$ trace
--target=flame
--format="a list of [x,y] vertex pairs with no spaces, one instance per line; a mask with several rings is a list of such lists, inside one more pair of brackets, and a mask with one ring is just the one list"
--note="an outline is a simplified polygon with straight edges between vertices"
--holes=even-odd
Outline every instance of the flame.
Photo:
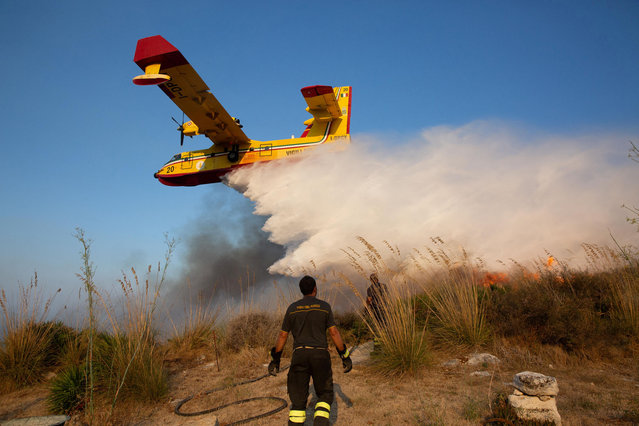
[[484,287],[499,286],[503,286],[503,284],[508,283],[510,279],[507,273],[499,272],[486,272],[480,284]]

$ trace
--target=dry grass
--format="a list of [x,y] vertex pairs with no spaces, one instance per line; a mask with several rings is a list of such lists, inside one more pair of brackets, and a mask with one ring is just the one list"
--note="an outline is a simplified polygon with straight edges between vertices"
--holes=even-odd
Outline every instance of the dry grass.
[[150,265],[145,278],[142,283],[135,270],[131,270],[131,279],[125,273],[119,282],[122,293],[118,304],[123,307],[119,313],[102,295],[99,295],[111,326],[110,335],[101,335],[95,349],[98,372],[99,386],[113,401],[114,406],[119,397],[131,397],[141,400],[157,400],[164,396],[167,390],[166,375],[163,366],[164,353],[156,340],[157,333],[154,327],[154,319],[164,275],[160,278],[161,268],[158,263],[153,286],[151,283],[153,271]]
[[215,325],[217,320],[219,309],[213,308],[213,297],[204,300],[199,295],[194,301],[191,292],[191,286],[188,287],[189,300],[185,305],[184,312],[181,318],[182,323],[178,325],[169,317],[172,329],[172,335],[168,342],[169,351],[175,354],[183,354],[193,350],[214,348],[217,351],[217,335]]
[[[375,315],[369,308],[362,311],[358,310],[364,323],[381,346],[380,351],[376,355],[379,367],[386,373],[402,375],[406,373],[413,373],[429,363],[431,359],[429,345],[426,332],[427,321],[419,322],[417,318],[417,302],[413,295],[415,286],[401,270],[396,267],[395,262],[400,255],[399,250],[386,243],[392,257],[388,262],[374,246],[360,236],[359,241],[364,247],[363,254],[351,248],[346,253],[355,271],[362,276],[367,277],[367,272],[376,272],[381,282],[386,283],[386,291],[379,307],[381,315]],[[366,307],[366,298],[348,277],[343,275],[341,284],[352,291],[355,295],[358,302]]]
[[3,336],[0,346],[0,391],[8,391],[33,384],[41,380],[44,372],[51,364],[51,350],[52,340],[55,323],[46,321],[50,305],[54,296],[45,300],[42,292],[38,285],[38,277],[36,273],[28,286],[18,285],[17,301],[12,301],[2,289],[0,299],[0,305],[3,322],[0,330]]
[[[560,384],[559,409],[565,424],[633,423],[639,408],[635,390],[639,380],[636,360],[639,355],[637,323],[638,267],[615,250],[584,245],[590,264],[586,270],[574,270],[553,259],[553,265],[543,259],[530,269],[516,263],[502,283],[487,282],[488,272],[481,261],[471,261],[465,252],[450,252],[440,239],[433,239],[431,246],[404,254],[386,241],[380,250],[361,237],[362,250],[346,249],[354,271],[362,280],[344,274],[318,277],[321,289],[333,281],[355,301],[356,311],[335,316],[346,338],[352,341],[371,335],[379,339],[381,348],[370,365],[357,365],[347,376],[335,367],[337,418],[344,424],[476,424],[494,413],[496,396],[512,391],[507,384],[514,373],[528,369],[556,376]],[[264,312],[253,299],[250,290],[243,294],[239,309],[229,312],[227,324],[217,325],[217,311],[199,300],[189,303],[183,324],[174,326],[172,339],[166,346],[159,341],[154,323],[166,268],[148,269],[141,279],[134,269],[119,281],[119,292],[112,298],[93,292],[108,323],[108,333],[82,332],[65,343],[69,349],[63,364],[79,365],[86,360],[89,335],[94,341],[96,411],[75,415],[75,420],[91,423],[126,423],[147,421],[177,425],[186,419],[174,417],[164,395],[173,401],[224,384],[230,384],[264,374],[268,348],[273,345],[285,307],[300,295],[293,291],[271,304],[276,312]],[[196,400],[188,411],[267,393],[286,398],[286,373],[277,377]],[[451,357],[461,358],[480,345],[503,360],[489,378],[471,377],[466,367],[445,370],[437,365]],[[375,271],[388,287],[388,297],[382,307],[384,322],[358,308],[366,303],[359,281],[367,282],[370,273]],[[42,297],[22,296],[20,300],[39,301],[41,308],[10,309],[6,295],[1,297],[5,323],[18,324],[17,311],[34,324],[46,324],[42,311],[49,306]],[[242,418],[267,406],[234,406],[219,414],[222,422]],[[223,331],[218,361],[210,347],[215,340],[216,326]],[[285,411],[255,424],[281,424],[286,421]],[[167,362],[165,351],[183,354]],[[334,301],[337,293],[327,291],[322,298]],[[0,404],[15,407],[5,397]],[[290,352],[285,352],[282,364],[286,365]],[[341,363],[332,352],[334,367]]]
[[607,247],[603,247],[590,244],[583,244],[589,266],[591,271],[605,276],[609,289],[613,308],[612,313],[613,319],[619,322],[620,326],[626,329],[635,336],[639,336],[639,260],[630,258],[626,252],[613,250]]

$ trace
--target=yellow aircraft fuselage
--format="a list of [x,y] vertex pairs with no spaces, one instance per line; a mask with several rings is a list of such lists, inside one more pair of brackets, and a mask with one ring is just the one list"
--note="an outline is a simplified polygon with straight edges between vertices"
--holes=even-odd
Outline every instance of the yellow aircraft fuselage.
[[214,144],[207,149],[184,152],[175,155],[154,175],[161,183],[171,186],[193,186],[202,184],[220,182],[224,175],[237,168],[260,162],[289,158],[320,145],[338,142],[350,142],[351,87],[309,86],[301,90],[308,105],[306,109],[313,117],[303,123],[307,126],[301,137],[268,141],[258,141],[250,139],[244,134],[238,121],[227,113],[195,71],[178,50],[160,36],[138,40],[134,61],[146,72],[132,81],[139,85],[158,85],[162,90],[192,120],[179,126],[184,136],[206,135]]
[[[207,149],[184,152],[177,154],[154,175],[161,183],[171,186],[193,186],[202,184],[219,182],[224,175],[237,168],[260,162],[282,159],[291,157],[322,144],[328,144],[338,142],[350,142],[349,120],[350,112],[350,86],[333,88],[337,97],[342,100],[339,105],[346,109],[345,119],[334,120],[310,125],[301,137],[267,141],[250,140],[250,145],[239,148],[239,160],[235,162],[229,161],[229,147],[214,145]],[[347,95],[339,98],[343,94]]]

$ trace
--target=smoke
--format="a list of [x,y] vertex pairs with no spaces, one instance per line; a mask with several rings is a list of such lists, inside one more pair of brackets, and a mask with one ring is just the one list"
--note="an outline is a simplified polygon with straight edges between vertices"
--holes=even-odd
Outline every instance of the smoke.
[[[497,260],[531,260],[549,251],[565,260],[581,256],[580,243],[611,244],[610,232],[623,243],[637,243],[637,234],[625,221],[626,212],[620,205],[637,203],[639,166],[627,159],[628,139],[612,134],[580,135],[542,135],[494,122],[474,122],[457,128],[441,126],[425,130],[409,142],[361,135],[344,151],[334,152],[324,147],[300,158],[259,164],[235,171],[228,178],[228,183],[254,202],[256,214],[268,217],[263,227],[272,243],[285,247],[285,253],[276,260],[277,250],[268,250],[272,263],[268,269],[271,274],[298,275],[313,263],[319,269],[344,266],[348,261],[340,249],[357,245],[357,235],[377,246],[385,240],[405,252],[425,246],[431,237],[439,236],[449,244],[458,245],[493,266]],[[267,259],[261,248],[250,252],[265,264]],[[198,244],[207,245],[203,238]]]
[[267,235],[261,230],[265,219],[252,215],[247,206],[237,205],[227,205],[222,207],[216,206],[216,215],[203,215],[179,243],[187,249],[182,262],[183,268],[179,282],[172,285],[172,299],[196,297],[201,301],[211,300],[214,296],[216,300],[238,301],[240,295],[249,293],[253,296],[274,278],[267,272],[268,266],[284,255],[283,247],[268,241]]

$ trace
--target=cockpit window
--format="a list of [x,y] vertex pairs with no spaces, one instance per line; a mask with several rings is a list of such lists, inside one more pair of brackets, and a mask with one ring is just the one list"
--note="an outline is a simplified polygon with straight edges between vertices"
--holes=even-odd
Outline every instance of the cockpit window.
[[174,161],[182,159],[181,158],[181,154],[177,154],[173,156],[170,160],[165,163],[166,164],[167,164]]

